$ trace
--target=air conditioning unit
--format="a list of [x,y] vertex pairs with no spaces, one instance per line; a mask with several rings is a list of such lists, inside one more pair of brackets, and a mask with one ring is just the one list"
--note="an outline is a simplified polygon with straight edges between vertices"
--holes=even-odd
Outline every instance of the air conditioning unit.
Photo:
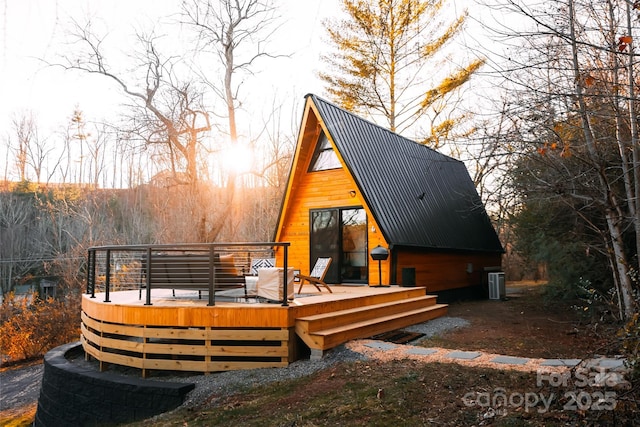
[[503,298],[506,296],[505,281],[504,272],[488,272],[488,278],[489,300],[498,300]]

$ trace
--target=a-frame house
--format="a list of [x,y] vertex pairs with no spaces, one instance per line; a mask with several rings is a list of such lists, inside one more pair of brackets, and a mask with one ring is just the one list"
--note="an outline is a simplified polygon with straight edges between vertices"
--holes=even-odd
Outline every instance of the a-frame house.
[[[288,284],[283,290],[275,279],[278,303],[258,301],[246,303],[248,278],[229,258],[247,251],[246,260],[253,257],[255,242],[220,244],[131,245],[90,247],[87,258],[87,294],[82,297],[82,341],[84,351],[98,361],[147,370],[164,370],[209,372],[284,366],[301,357],[321,358],[324,352],[350,340],[377,336],[446,314],[446,301],[436,302],[436,295],[481,287],[490,271],[500,270],[503,249],[463,163],[368,122],[316,96],[307,95],[298,140],[273,242],[266,242],[259,253],[276,251],[276,267],[265,271],[270,274],[283,270],[292,281],[295,268],[307,275],[318,257],[332,257],[331,269],[324,280],[333,287],[331,293],[301,284],[296,295]],[[110,293],[111,265],[118,259],[134,260],[124,283],[138,283],[137,289]],[[215,302],[217,279],[230,279],[233,287],[244,290],[245,298]],[[266,287],[259,270],[253,281],[258,298]],[[384,261],[373,260],[370,253],[383,248],[388,256]],[[377,284],[415,286],[411,288],[366,288]],[[173,296],[176,286],[181,291],[191,291],[186,298]],[[152,293],[166,290],[165,296],[152,301]],[[200,291],[208,291],[208,301],[200,298]],[[141,299],[143,286],[147,298]],[[119,282],[124,270],[117,272]]]
[[[462,162],[382,128],[310,93],[307,97],[293,161],[277,225],[275,241],[290,241],[289,263],[307,273],[317,258],[331,256],[333,261],[325,280],[331,284],[378,284],[380,275],[384,284],[425,286],[428,293],[445,294],[486,284],[487,272],[500,270],[503,249],[465,166]],[[379,245],[389,250],[389,257],[380,263],[371,259],[370,251]]]

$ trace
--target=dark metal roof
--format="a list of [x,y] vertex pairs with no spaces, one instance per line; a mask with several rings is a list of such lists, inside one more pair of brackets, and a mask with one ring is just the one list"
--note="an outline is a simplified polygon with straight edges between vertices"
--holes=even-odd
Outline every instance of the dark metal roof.
[[502,252],[502,247],[466,168],[462,162],[442,154],[424,145],[419,144],[363,119],[310,93],[311,99],[315,105],[332,139],[380,227],[385,238],[390,245],[459,250]]

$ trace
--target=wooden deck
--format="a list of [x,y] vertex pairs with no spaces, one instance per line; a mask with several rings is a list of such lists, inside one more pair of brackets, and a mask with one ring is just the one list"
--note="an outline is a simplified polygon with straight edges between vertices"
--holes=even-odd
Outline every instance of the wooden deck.
[[198,291],[176,291],[175,297],[170,289],[154,291],[152,305],[146,305],[138,291],[110,292],[110,302],[104,302],[104,294],[84,295],[82,303],[82,341],[86,354],[100,361],[102,367],[108,363],[140,368],[144,377],[148,370],[165,370],[207,372],[285,366],[301,357],[321,358],[323,352],[352,339],[363,338],[426,321],[446,314],[447,306],[436,303],[436,297],[427,295],[424,287],[404,287],[332,286],[333,293],[319,293],[314,287],[305,285],[301,293],[287,306],[277,303],[262,303],[254,299],[216,299],[216,306],[207,306],[207,298],[198,299]]

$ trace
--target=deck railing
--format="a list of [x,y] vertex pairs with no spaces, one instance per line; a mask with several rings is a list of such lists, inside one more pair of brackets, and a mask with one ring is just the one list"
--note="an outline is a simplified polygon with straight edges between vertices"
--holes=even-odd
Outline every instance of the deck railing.
[[[241,243],[233,242],[231,243],[182,244],[146,245],[119,245],[92,247],[88,249],[87,262],[87,294],[94,298],[97,291],[104,291],[104,302],[110,302],[110,292],[124,290],[141,290],[146,287],[146,305],[151,305],[151,290],[155,283],[151,266],[163,257],[171,257],[175,260],[184,257],[188,262],[190,256],[200,260],[200,269],[196,272],[182,273],[181,280],[183,285],[189,288],[188,280],[192,281],[193,289],[208,290],[208,305],[215,305],[216,291],[220,290],[224,281],[218,273],[225,268],[221,261],[222,257],[231,257],[237,276],[245,276],[250,274],[251,260],[257,258],[276,258],[276,252],[282,250],[282,255],[278,254],[278,259],[282,259],[283,280],[282,305],[288,306],[289,284],[285,277],[288,267],[288,254],[289,242],[247,242]],[[185,278],[188,274],[190,278]]]

